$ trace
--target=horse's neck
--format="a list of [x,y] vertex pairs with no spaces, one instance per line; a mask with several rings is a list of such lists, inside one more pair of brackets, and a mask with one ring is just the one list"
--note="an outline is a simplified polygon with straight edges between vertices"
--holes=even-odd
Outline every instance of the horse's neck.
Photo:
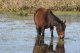
[[54,21],[54,26],[56,26],[56,27],[60,25],[60,24],[63,22],[58,19],[57,21],[56,19],[52,21]]
[[48,12],[50,13],[53,19],[54,26],[57,26],[61,23],[63,22],[56,16],[51,12],[53,11]]

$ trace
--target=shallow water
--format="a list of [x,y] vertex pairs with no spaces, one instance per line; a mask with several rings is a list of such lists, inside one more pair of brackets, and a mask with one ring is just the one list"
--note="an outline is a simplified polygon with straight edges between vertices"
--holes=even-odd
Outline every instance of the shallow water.
[[[33,53],[33,50],[36,38],[36,32],[35,25],[33,19],[32,20],[28,20],[22,19],[23,20],[19,19],[21,20],[15,19],[13,19],[8,17],[9,15],[4,14],[0,14],[0,53]],[[59,15],[57,16],[61,18],[59,19],[64,19],[65,20],[66,18],[67,25],[65,33],[64,45],[65,51],[64,53],[80,53],[80,15],[79,14],[73,15],[69,15],[65,14],[67,15]],[[50,40],[50,33],[49,29],[46,29],[45,34],[45,44],[48,44],[49,46]],[[55,28],[54,30],[54,34],[53,47],[55,51],[55,49],[58,41],[58,37]],[[31,17],[33,17],[32,15]]]

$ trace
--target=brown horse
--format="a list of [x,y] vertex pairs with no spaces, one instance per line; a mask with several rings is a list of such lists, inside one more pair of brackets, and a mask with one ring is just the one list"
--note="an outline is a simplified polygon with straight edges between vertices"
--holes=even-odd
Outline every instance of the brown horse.
[[64,22],[59,19],[59,18],[54,15],[50,9],[40,8],[38,9],[37,9],[34,15],[34,19],[36,27],[37,33],[39,35],[41,35],[41,32],[43,36],[44,34],[44,32],[46,28],[50,28],[51,34],[52,38],[53,36],[53,30],[55,25],[59,38],[64,38],[65,31],[66,25],[65,24],[65,20]]

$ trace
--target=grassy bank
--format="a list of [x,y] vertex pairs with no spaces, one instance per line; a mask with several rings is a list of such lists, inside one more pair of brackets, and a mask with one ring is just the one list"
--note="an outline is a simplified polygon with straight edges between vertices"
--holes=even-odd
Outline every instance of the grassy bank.
[[75,14],[80,14],[80,0],[0,0],[0,13],[2,13],[9,12],[14,14],[18,16],[24,16],[22,17],[26,16],[24,17],[28,16],[33,15],[36,9],[40,7],[48,8],[52,10],[54,14],[60,15],[63,14],[61,15],[66,14],[70,14],[68,15]]
[[80,0],[0,0],[0,9],[6,9],[4,8],[9,9],[11,10],[12,8],[12,10],[15,9],[15,8],[20,10],[21,9],[35,9],[39,7],[43,7],[48,8],[55,10],[66,11],[80,11]]
[[[21,11],[17,10],[19,11],[14,12],[10,11],[10,12],[6,10],[7,11],[1,12],[1,15],[3,15],[7,17],[8,18],[18,20],[34,20],[34,13],[31,13],[26,15],[27,12],[28,14],[28,11],[26,10],[20,14]],[[56,16],[60,18],[61,16],[62,20],[64,16],[66,20],[67,18],[68,20],[69,15],[71,17],[72,16],[76,16],[76,19],[78,15],[79,17],[80,13],[79,11],[52,11]],[[69,17],[69,19],[70,19],[70,18]]]

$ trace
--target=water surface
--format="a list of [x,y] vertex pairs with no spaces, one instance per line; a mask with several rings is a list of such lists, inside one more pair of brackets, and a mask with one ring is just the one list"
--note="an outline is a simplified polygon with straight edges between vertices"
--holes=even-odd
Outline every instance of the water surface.
[[[36,38],[36,31],[34,21],[32,18],[31,20],[29,19],[30,20],[24,19],[12,19],[17,15],[12,16],[14,15],[8,14],[0,14],[0,53],[33,53],[33,50]],[[62,20],[66,20],[67,24],[66,22],[67,28],[66,26],[65,36],[64,43],[65,53],[80,53],[80,14],[73,15],[69,15],[65,14],[66,15],[56,15]],[[50,33],[49,29],[46,29],[45,34],[45,44],[48,44],[49,46],[50,42]],[[54,30],[54,36],[53,45],[55,51],[55,49],[58,41],[58,37],[55,28]],[[27,18],[31,17],[33,18],[33,16],[28,16],[23,18]],[[9,18],[12,17],[13,17],[13,18]]]

